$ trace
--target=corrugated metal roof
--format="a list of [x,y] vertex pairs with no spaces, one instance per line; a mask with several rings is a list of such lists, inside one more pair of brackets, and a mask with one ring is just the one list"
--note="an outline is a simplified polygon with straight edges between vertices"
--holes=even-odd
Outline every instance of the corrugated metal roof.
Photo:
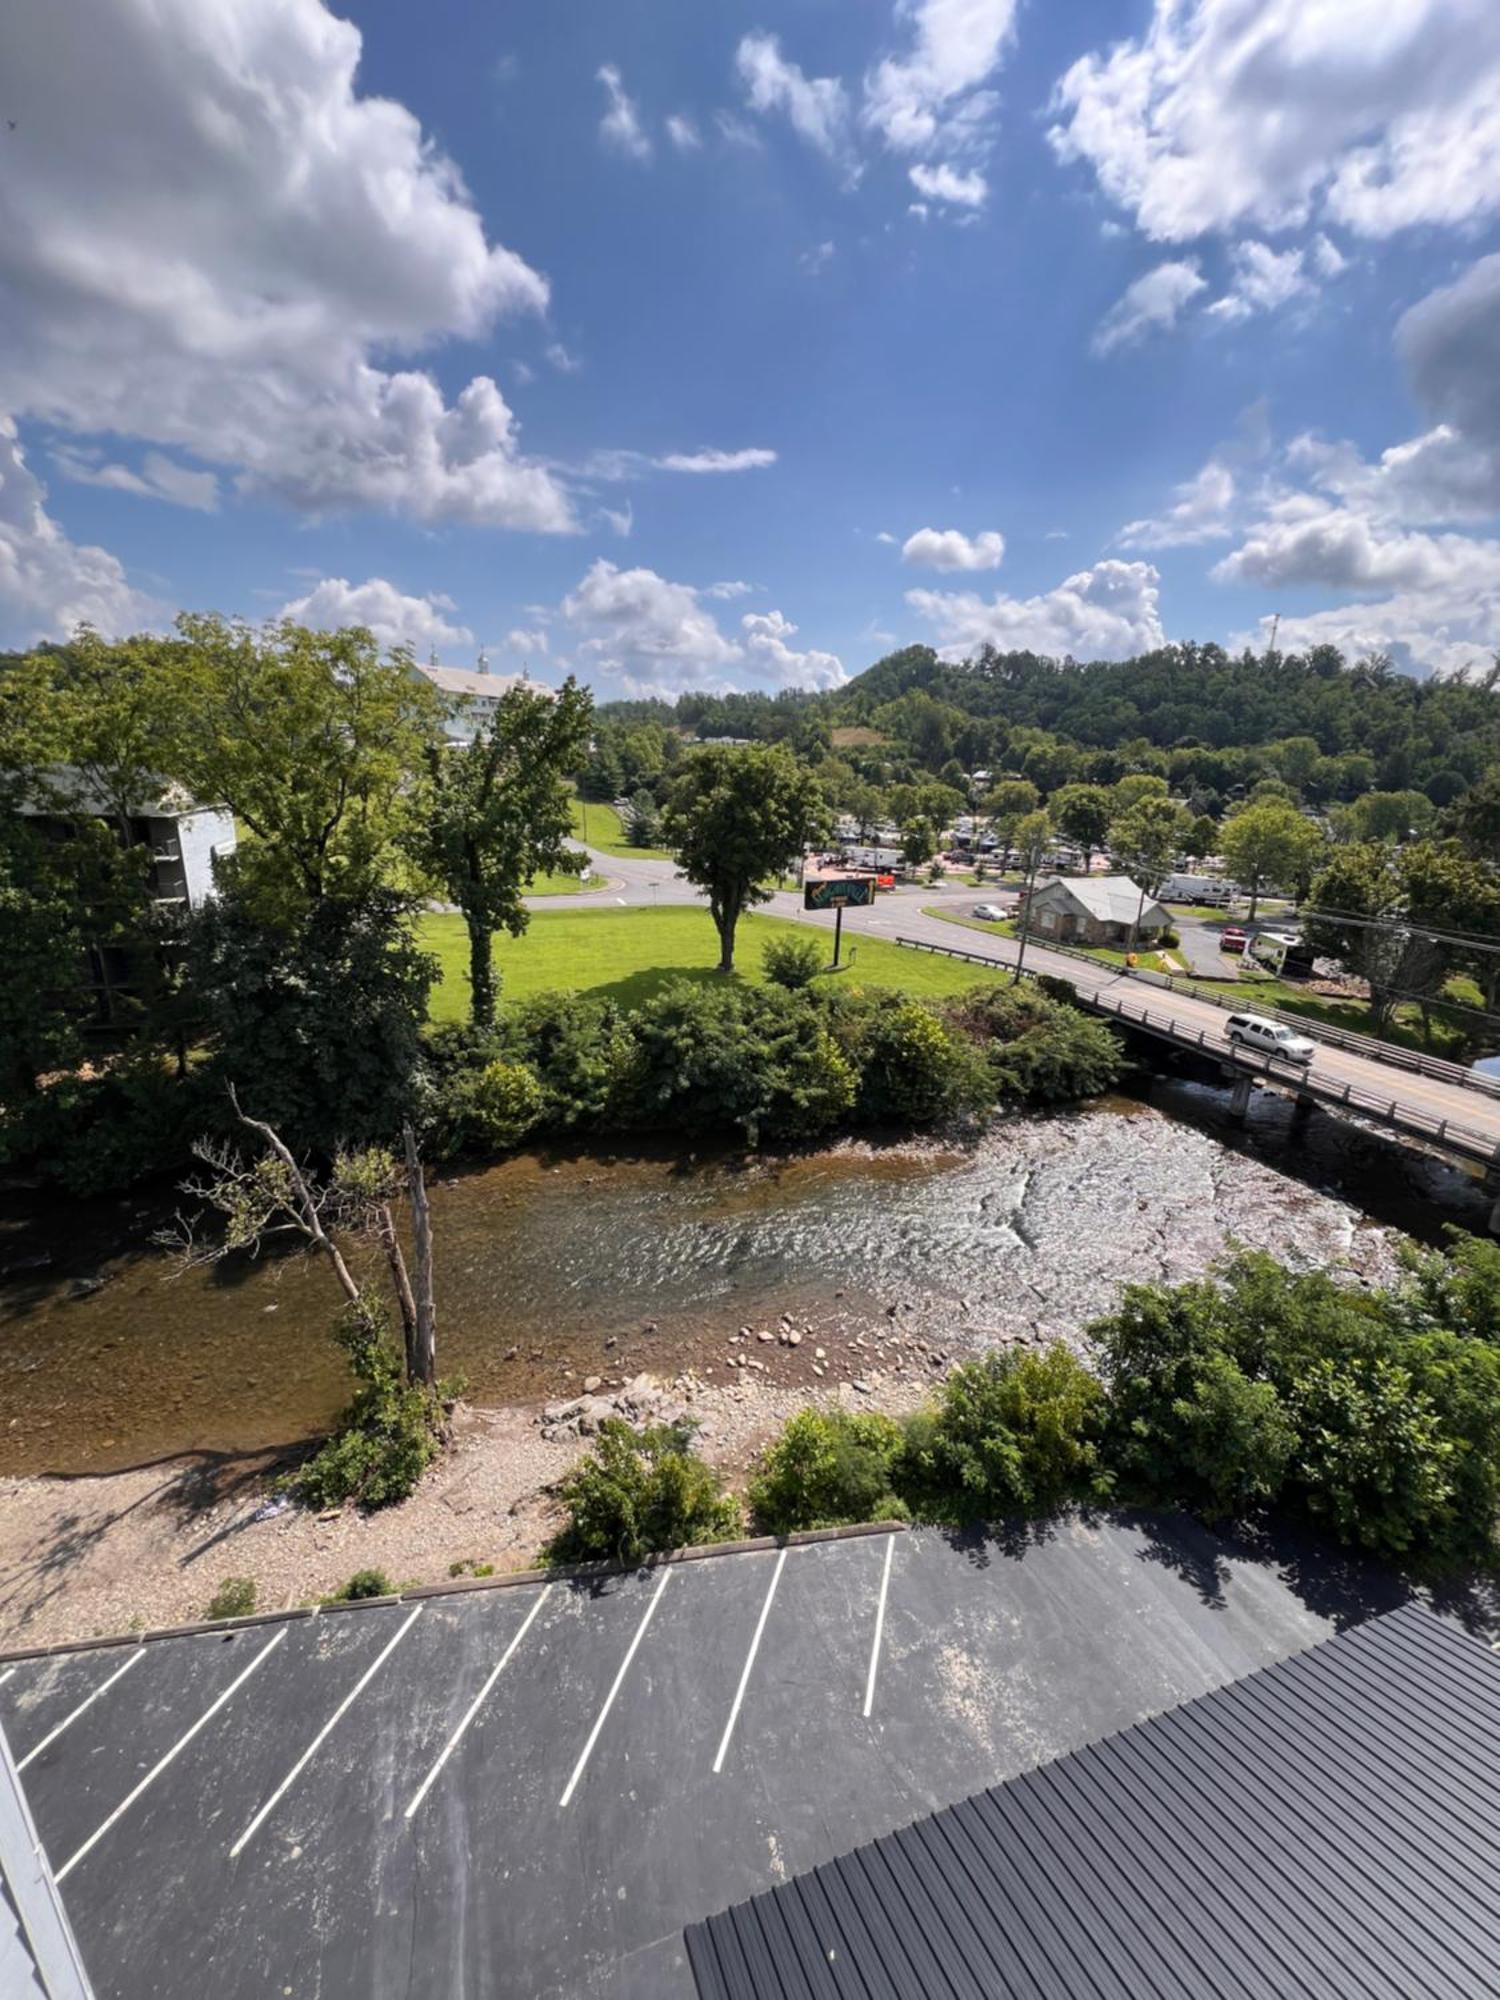
[[702,2000],[1370,2000],[1471,2000],[1500,1991],[1500,1657],[1421,1606],[1408,1605],[1281,1663],[929,1817],[687,1930],[687,1945]]
[[1170,915],[1161,904],[1148,894],[1142,907],[1140,885],[1124,874],[1092,877],[1055,877],[1043,880],[1034,892],[1033,903],[1054,891],[1060,891],[1098,921],[1128,926],[1136,921],[1138,910],[1145,924],[1166,924]]

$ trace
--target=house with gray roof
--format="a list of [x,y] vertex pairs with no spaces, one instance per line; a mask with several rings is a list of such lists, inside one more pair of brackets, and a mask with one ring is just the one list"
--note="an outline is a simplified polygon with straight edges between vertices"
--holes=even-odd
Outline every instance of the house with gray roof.
[[1085,947],[1125,947],[1130,941],[1133,925],[1138,941],[1147,943],[1170,924],[1169,911],[1126,875],[1110,875],[1095,877],[1054,877],[1038,883],[1029,900],[1030,928],[1037,937]]

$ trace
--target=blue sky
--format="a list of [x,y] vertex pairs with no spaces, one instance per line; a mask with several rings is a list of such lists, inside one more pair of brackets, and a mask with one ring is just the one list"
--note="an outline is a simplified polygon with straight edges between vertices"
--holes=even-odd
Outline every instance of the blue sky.
[[896,644],[922,639],[960,656],[982,642],[1112,658],[1170,639],[1262,640],[1273,612],[1287,641],[1386,650],[1411,673],[1484,667],[1500,639],[1500,9],[1483,0],[803,0],[707,7],[700,0],[430,1],[213,0],[62,0],[0,20],[0,644],[59,634],[83,617],[112,632],[166,624],[179,606],[363,623],[452,663],[579,673],[606,693],[836,684]]

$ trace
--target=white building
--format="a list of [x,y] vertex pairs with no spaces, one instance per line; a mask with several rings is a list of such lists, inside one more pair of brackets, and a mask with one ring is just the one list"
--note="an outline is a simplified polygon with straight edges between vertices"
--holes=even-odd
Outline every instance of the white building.
[[196,911],[215,895],[215,864],[234,852],[238,841],[233,815],[226,807],[201,805],[175,783],[154,795],[129,804],[124,822],[108,802],[95,795],[79,773],[58,770],[48,775],[46,795],[20,804],[17,809],[35,822],[65,827],[69,821],[89,816],[108,820],[127,845],[148,849],[150,860],[148,889],[155,904]]
[[492,719],[501,697],[511,689],[520,686],[550,697],[554,691],[542,684],[531,681],[525,672],[518,675],[493,674],[484,664],[477,670],[444,667],[433,663],[418,668],[446,700],[445,733],[451,742],[464,743],[472,740]]
[[1144,941],[1170,925],[1169,912],[1126,875],[1085,878],[1057,878],[1039,883],[1029,900],[1028,927],[1039,937],[1090,947],[1117,947],[1127,944],[1134,928],[1138,940]]

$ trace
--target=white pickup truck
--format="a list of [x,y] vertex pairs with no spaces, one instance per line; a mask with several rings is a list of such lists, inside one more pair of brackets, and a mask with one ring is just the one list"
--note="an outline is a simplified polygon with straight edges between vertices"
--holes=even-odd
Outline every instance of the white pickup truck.
[[1298,1034],[1287,1024],[1252,1014],[1237,1014],[1229,1015],[1227,1034],[1231,1043],[1251,1047],[1273,1057],[1309,1065],[1318,1045],[1307,1036]]

